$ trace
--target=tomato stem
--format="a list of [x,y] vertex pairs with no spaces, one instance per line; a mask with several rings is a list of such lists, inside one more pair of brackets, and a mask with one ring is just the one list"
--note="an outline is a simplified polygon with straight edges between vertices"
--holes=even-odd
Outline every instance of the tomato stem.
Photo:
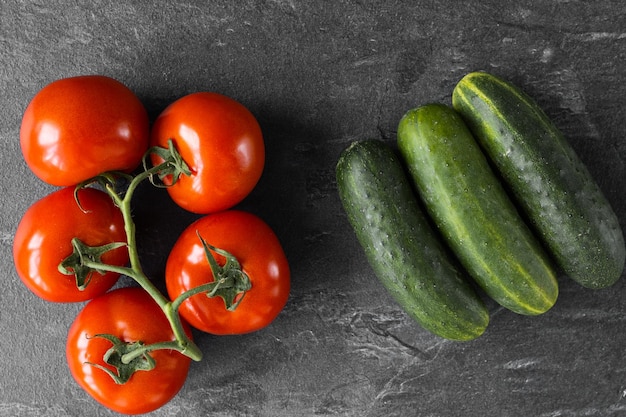
[[[223,277],[215,281],[197,286],[180,294],[177,298],[172,301],[172,305],[173,309],[178,309],[183,302],[194,295],[205,293],[209,297],[215,297],[218,290],[236,288],[236,282],[234,277]],[[234,311],[234,308],[229,309]]]
[[[132,196],[138,185],[143,181],[162,171],[170,164],[167,160],[161,164],[145,170],[136,176],[130,183],[123,197],[118,203],[124,219],[130,263],[133,274],[130,276],[143,288],[148,292],[157,303],[163,311],[169,322],[176,338],[176,344],[175,349],[197,361],[201,360],[202,353],[195,343],[188,337],[183,328],[177,309],[172,308],[172,304],[169,299],[164,296],[148,278],[143,271],[140,261],[136,240],[136,231],[135,224],[132,218],[131,205]],[[118,194],[109,186],[109,194],[112,196]],[[171,343],[167,343],[167,348],[173,348]]]
[[121,356],[121,363],[128,364],[152,351],[161,349],[174,350],[179,350],[179,346],[178,341],[170,341],[166,342],[159,342],[147,345],[143,345]]
[[[136,238],[136,228],[132,216],[131,203],[133,195],[140,183],[148,179],[154,184],[153,178],[156,174],[160,179],[167,175],[174,176],[173,182],[181,175],[190,175],[189,169],[170,140],[169,144],[170,148],[152,148],[147,151],[143,161],[144,170],[134,177],[122,174],[129,182],[126,191],[121,194],[116,187],[115,177],[113,173],[106,173],[90,182],[100,183],[122,213],[127,241],[125,245],[128,251],[130,266],[126,267],[104,264],[98,259],[85,259],[82,265],[97,271],[112,271],[130,277],[142,287],[155,301],[163,311],[170,324],[176,340],[169,342],[156,343],[142,348],[138,351],[149,351],[159,349],[174,349],[196,361],[201,360],[203,355],[201,351],[193,341],[187,336],[178,312],[179,303],[175,305],[156,287],[144,273],[140,260]],[[151,153],[156,153],[164,162],[149,168],[146,161]],[[142,355],[134,351],[128,354],[132,359],[132,355]],[[86,183],[79,185],[80,188],[89,184]]]

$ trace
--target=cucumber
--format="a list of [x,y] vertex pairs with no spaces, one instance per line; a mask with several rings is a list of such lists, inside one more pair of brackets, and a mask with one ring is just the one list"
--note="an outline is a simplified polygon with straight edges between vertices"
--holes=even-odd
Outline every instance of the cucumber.
[[354,142],[342,152],[335,168],[339,195],[349,221],[375,273],[383,285],[403,309],[424,328],[437,335],[450,340],[465,341],[474,339],[484,333],[489,321],[489,314],[482,300],[474,290],[467,278],[431,226],[419,205],[401,162],[392,149],[381,141],[365,140]]
[[417,189],[431,217],[449,246],[469,273],[491,298],[507,309],[520,314],[535,315],[544,313],[555,304],[558,294],[558,287],[555,270],[549,257],[523,220],[461,117],[449,106],[433,103],[408,111],[400,121],[397,134],[398,145]]
[[562,134],[538,105],[527,95],[512,84],[485,72],[472,72],[461,79],[454,89],[452,98],[453,106],[462,116],[510,189],[517,203],[544,244],[564,273],[584,287],[597,289],[611,286],[621,277],[624,267],[626,252],[622,230],[614,211],[587,169]]

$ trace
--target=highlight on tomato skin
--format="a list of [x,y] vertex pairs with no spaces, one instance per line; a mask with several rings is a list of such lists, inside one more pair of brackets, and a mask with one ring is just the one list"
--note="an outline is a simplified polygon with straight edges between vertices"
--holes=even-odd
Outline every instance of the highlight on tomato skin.
[[[174,341],[175,337],[166,317],[161,309],[148,293],[139,287],[125,287],[112,290],[86,304],[76,317],[69,330],[66,345],[66,358],[70,372],[77,383],[93,398],[105,407],[123,414],[144,414],[158,409],[173,399],[186,382],[191,359],[177,351],[170,349],[153,350],[149,353],[154,360],[155,366],[152,370],[137,370],[124,384],[118,384],[103,370],[94,365],[112,368],[102,359],[113,343],[95,335],[108,334],[118,337],[123,342],[129,343],[141,341],[146,345],[167,341]],[[185,332],[191,340],[192,334],[188,325],[183,323]]]
[[[243,200],[254,188],[260,179],[265,165],[265,145],[260,125],[254,116],[244,105],[229,97],[214,92],[197,92],[185,96],[170,104],[156,119],[152,127],[150,142],[151,146],[166,147],[171,139],[192,172],[191,176],[181,176],[175,184],[166,189],[174,202],[184,209],[199,214],[213,213],[231,208]],[[153,155],[152,161],[155,165],[162,161]]]
[[31,171],[44,182],[57,186],[74,185],[107,171],[115,170],[129,172],[139,165],[149,143],[149,120],[147,111],[137,96],[127,86],[112,78],[100,75],[85,75],[56,80],[43,87],[32,99],[25,109],[20,128],[20,144],[24,159]]
[[[119,274],[109,272],[103,275],[94,272],[84,290],[79,290],[74,276],[62,274],[58,269],[59,264],[72,253],[72,239],[76,237],[88,245],[99,246],[115,242],[126,242],[126,236],[122,214],[112,201],[110,197],[103,192],[92,188],[81,189],[77,194],[81,207],[75,199],[74,187],[65,187],[42,198],[29,207],[18,224],[13,241],[13,258],[16,271],[24,285],[36,295],[45,300],[55,302],[79,302],[89,300],[109,290],[118,280]],[[125,266],[129,260],[128,251],[123,246],[102,255],[102,261],[112,265]]]
[[[220,297],[207,297],[206,293],[196,294],[182,303],[179,310],[180,315],[194,328],[211,334],[222,335],[244,334],[260,330],[274,321],[287,303],[290,291],[290,271],[288,261],[278,238],[269,226],[256,215],[238,210],[229,210],[202,217],[185,229],[174,245],[167,259],[165,275],[168,294],[172,300],[190,289],[215,281],[199,236],[211,245],[232,254],[240,264],[242,271],[249,277],[251,288],[243,294],[241,301],[233,311],[226,310],[224,300]],[[217,261],[223,265],[224,258],[216,254]]]

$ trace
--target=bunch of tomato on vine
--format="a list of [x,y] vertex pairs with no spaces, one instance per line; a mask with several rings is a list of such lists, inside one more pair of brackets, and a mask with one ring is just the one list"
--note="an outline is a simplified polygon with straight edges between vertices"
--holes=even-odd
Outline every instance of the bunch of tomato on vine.
[[[25,161],[34,174],[43,181],[59,188],[28,207],[15,232],[13,252],[16,271],[23,282],[35,295],[52,302],[86,302],[67,332],[66,356],[70,371],[79,385],[100,403],[120,413],[137,414],[153,411],[171,400],[184,385],[192,359],[199,361],[203,354],[194,342],[192,328],[218,336],[254,332],[270,324],[285,306],[290,290],[290,270],[285,254],[276,234],[259,216],[233,208],[253,190],[262,175],[265,161],[264,141],[258,121],[243,104],[215,92],[190,93],[169,105],[150,126],[148,114],[140,99],[125,85],[107,76],[91,75],[61,79],[48,84],[35,95],[24,112],[19,138]],[[181,233],[167,257],[165,272],[166,294],[158,290],[143,270],[138,253],[131,207],[132,195],[143,180],[165,188],[176,205],[201,216]],[[114,287],[121,275],[131,277],[137,285]]]

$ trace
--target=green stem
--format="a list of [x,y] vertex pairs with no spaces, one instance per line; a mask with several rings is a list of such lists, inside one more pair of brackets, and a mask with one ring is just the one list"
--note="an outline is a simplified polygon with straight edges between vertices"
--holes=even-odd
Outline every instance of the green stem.
[[124,354],[122,358],[123,363],[128,364],[133,360],[143,355],[152,351],[161,349],[176,350],[180,351],[178,341],[171,341],[167,342],[159,342],[148,345],[143,346],[142,348],[136,349],[131,352]]
[[84,260],[83,265],[90,268],[99,270],[105,272],[112,272],[121,275],[125,275],[130,277],[134,279],[133,275],[136,274],[134,270],[128,267],[114,265],[97,262],[86,260]]
[[120,210],[124,220],[130,267],[119,267],[111,265],[96,264],[90,265],[97,269],[115,272],[128,276],[138,283],[155,301],[163,311],[170,324],[176,339],[175,343],[165,342],[169,349],[174,349],[196,361],[202,360],[202,353],[195,343],[189,338],[184,330],[177,308],[173,308],[172,304],[150,280],[143,271],[138,252],[136,238],[136,228],[132,216],[131,204],[133,195],[139,184],[162,170],[167,163],[163,163],[145,170],[133,178],[123,196],[118,195],[113,183],[107,183],[105,189]]
[[132,278],[153,297],[159,306],[163,308],[169,301],[152,283],[143,272],[138,253],[136,241],[136,230],[134,222],[132,218],[131,202],[133,193],[140,181],[147,177],[140,174],[132,180],[123,198],[119,196],[112,185],[107,185],[106,189],[108,193],[114,200],[118,206],[123,216],[127,241],[127,247],[129,255],[130,267],[126,274]]
[[222,289],[231,288],[235,285],[235,279],[231,277],[225,278],[212,282],[197,286],[180,294],[177,298],[172,301],[172,308],[177,310],[182,303],[187,299],[195,295],[205,293],[207,296],[212,297],[218,289]]

